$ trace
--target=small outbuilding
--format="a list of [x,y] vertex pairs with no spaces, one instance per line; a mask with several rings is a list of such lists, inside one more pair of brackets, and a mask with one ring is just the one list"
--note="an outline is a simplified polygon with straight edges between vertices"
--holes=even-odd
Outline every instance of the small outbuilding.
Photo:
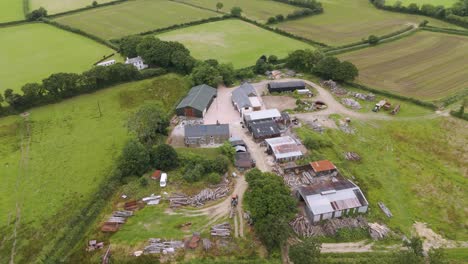
[[257,96],[257,92],[256,92],[254,87],[249,83],[244,83],[234,90],[231,95],[231,99],[234,106],[238,112],[242,115],[246,111],[256,111],[261,110],[261,103]]
[[337,168],[333,163],[327,160],[320,160],[322,161],[318,161],[310,162],[310,166],[311,166],[313,171],[316,175],[317,176],[332,175],[330,174],[338,173]]
[[278,125],[275,121],[269,120],[264,120],[262,121],[252,121],[247,124],[249,130],[252,134],[253,138],[257,140],[278,137],[282,134],[281,133]]
[[221,144],[226,141],[230,138],[230,132],[228,124],[215,124],[211,125],[188,125],[184,127],[185,133],[185,142],[186,146],[190,146],[197,147],[195,146],[213,145],[217,145]]
[[270,93],[292,92],[296,90],[302,90],[306,89],[306,85],[305,82],[301,81],[291,81],[287,82],[270,82],[268,85],[268,89]]
[[264,110],[251,112],[244,115],[244,119],[247,123],[251,121],[273,120],[275,121],[280,120],[281,120],[282,114],[277,110],[279,109],[267,109],[269,110]]
[[294,139],[289,136],[279,137],[275,138],[265,139],[267,146],[267,153],[274,156],[276,162],[287,162],[297,160],[302,158],[303,154],[298,143]]
[[193,117],[203,118],[213,101],[217,94],[217,90],[210,86],[204,84],[202,85],[196,86],[191,89],[188,94],[179,104],[176,108],[176,113],[178,116]]

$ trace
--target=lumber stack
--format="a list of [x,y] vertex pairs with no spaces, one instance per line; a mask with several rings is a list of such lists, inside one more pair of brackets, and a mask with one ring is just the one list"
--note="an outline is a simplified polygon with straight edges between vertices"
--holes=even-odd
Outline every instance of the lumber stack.
[[208,188],[204,189],[199,193],[191,198],[190,204],[193,206],[202,206],[208,201],[216,200],[221,198],[227,196],[229,192],[229,188],[227,186],[224,186],[220,187],[215,188],[217,189],[212,189]]
[[184,248],[184,243],[181,241],[167,241],[157,238],[150,238],[149,241],[149,245],[144,248],[144,253],[151,254],[161,254],[159,253],[167,254],[174,253],[177,249]]
[[211,229],[211,234],[212,236],[216,236],[225,237],[230,236],[231,232],[231,227],[229,223],[226,222],[224,223],[212,226]]
[[176,208],[182,206],[189,205],[190,203],[190,197],[186,196],[188,195],[178,193],[174,193],[168,198],[170,202],[170,207],[172,208]]
[[348,152],[344,153],[344,156],[346,160],[353,161],[360,161],[361,159],[361,158],[357,153],[353,152]]
[[300,215],[290,222],[290,225],[297,234],[304,237],[327,236],[332,236],[336,234],[339,229],[344,228],[367,228],[368,226],[367,221],[362,217],[350,218],[352,217],[344,218],[337,218],[331,219],[322,224],[315,225],[310,223],[308,219],[304,216]]
[[374,240],[379,240],[384,238],[390,234],[391,232],[391,231],[387,226],[378,224],[378,223],[368,223],[370,235]]
[[290,222],[290,225],[293,229],[295,233],[301,236],[306,237],[322,236],[325,235],[322,230],[319,226],[315,226],[311,224],[310,223],[304,216],[299,216],[294,219],[294,220]]
[[129,211],[123,210],[121,211],[114,211],[112,215],[115,217],[123,217],[127,218],[133,215],[133,211]]
[[389,209],[387,208],[383,202],[378,202],[378,205],[380,208],[388,218],[391,218],[393,215]]

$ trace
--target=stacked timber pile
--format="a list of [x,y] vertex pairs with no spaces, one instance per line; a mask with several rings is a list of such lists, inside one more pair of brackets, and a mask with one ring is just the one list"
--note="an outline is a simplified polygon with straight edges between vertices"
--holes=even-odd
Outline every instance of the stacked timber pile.
[[340,101],[345,105],[351,107],[353,109],[360,109],[362,108],[360,104],[355,100],[351,98],[344,98]]
[[114,232],[118,231],[119,227],[126,222],[127,218],[133,215],[133,211],[123,210],[121,211],[114,211],[112,214],[103,225],[101,228],[102,233],[103,232]]
[[354,92],[349,92],[349,96],[350,95],[356,98],[367,101],[373,101],[377,98],[376,97],[375,95],[371,93],[367,94],[365,94]]
[[391,234],[391,230],[385,225],[381,225],[377,223],[368,223],[370,235],[374,240],[379,240],[384,238]]
[[182,206],[189,205],[190,203],[190,197],[186,196],[188,195],[178,193],[174,193],[167,199],[169,199],[171,208],[176,208]]
[[314,225],[310,223],[308,219],[304,216],[300,215],[290,222],[290,225],[297,234],[304,237],[330,236],[335,235],[338,230],[342,228],[367,228],[368,225],[366,220],[362,217],[350,218],[337,218],[331,219],[327,221],[322,225]]
[[190,204],[193,206],[203,206],[207,201],[211,201],[219,199],[228,195],[230,189],[226,186],[221,186],[214,189],[212,189],[208,188],[204,189],[199,193],[191,198]]
[[149,241],[149,245],[144,248],[144,253],[149,254],[161,254],[159,253],[167,254],[174,253],[177,249],[184,248],[184,243],[181,241],[168,241],[157,238],[150,238]]
[[208,251],[212,246],[212,244],[210,240],[206,238],[205,238],[203,239],[202,240],[202,244],[205,251]]
[[360,161],[361,159],[361,158],[357,153],[353,152],[348,152],[344,153],[344,156],[346,160],[353,161]]
[[135,201],[130,201],[125,203],[124,205],[124,209],[127,211],[134,211],[139,209],[140,207],[137,201],[133,200]]
[[114,217],[123,217],[127,218],[133,215],[133,211],[129,211],[123,210],[121,211],[114,211],[113,214]]
[[211,234],[212,236],[216,236],[225,237],[230,236],[231,232],[231,227],[229,223],[226,222],[224,223],[212,226],[211,230]]

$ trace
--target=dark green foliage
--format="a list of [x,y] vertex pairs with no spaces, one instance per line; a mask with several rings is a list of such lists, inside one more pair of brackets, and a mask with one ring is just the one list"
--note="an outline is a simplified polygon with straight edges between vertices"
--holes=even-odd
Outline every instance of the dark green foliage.
[[145,187],[148,185],[148,181],[146,177],[141,177],[139,180],[139,182],[140,186]]
[[221,156],[217,157],[219,158],[213,160],[208,163],[209,167],[208,165],[209,170],[215,172],[219,174],[223,174],[227,172],[229,168],[230,161],[228,157],[223,155]]
[[220,183],[221,179],[222,179],[220,174],[216,173],[209,173],[206,177],[206,181],[211,184],[216,184]]
[[131,58],[138,56],[137,47],[141,42],[143,38],[144,37],[142,37],[138,35],[134,35],[132,36],[128,36],[121,39],[119,45],[119,53],[126,57]]
[[230,12],[232,16],[237,17],[241,17],[241,15],[243,11],[240,7],[235,6],[234,8],[233,6]]
[[221,10],[224,6],[222,2],[218,2],[216,5],[216,9],[218,13],[220,9]]
[[335,72],[338,68],[340,64],[340,62],[338,58],[334,57],[325,57],[325,58],[319,61],[313,71],[318,75],[323,78],[326,79],[331,79],[335,76]]
[[235,148],[227,141],[225,142],[224,142],[222,146],[219,147],[220,150],[222,154],[228,158],[231,162],[234,162],[235,156]]
[[212,87],[216,87],[223,82],[222,77],[219,72],[217,68],[208,64],[209,63],[200,63],[196,66],[195,66],[192,72],[191,77],[192,81],[194,85],[206,84],[212,86]]
[[151,163],[153,167],[154,168],[167,171],[173,169],[177,167],[179,163],[178,159],[178,155],[176,151],[175,151],[173,147],[167,144],[161,144],[154,147],[150,150]]
[[268,58],[268,63],[273,64],[277,64],[278,62],[278,57],[275,55],[270,55]]
[[223,80],[223,83],[227,86],[228,86],[232,85],[235,81],[235,71],[233,66],[230,62],[229,64],[220,64],[217,68]]
[[379,38],[378,37],[374,35],[370,35],[368,38],[368,43],[372,45],[376,45],[379,41]]
[[97,1],[93,1],[92,4],[93,7],[97,7],[98,6],[98,2]]
[[45,8],[41,7],[39,9],[35,10],[30,13],[26,15],[26,19],[29,21],[36,21],[41,19],[42,18],[47,17],[47,10]]
[[236,71],[235,70],[235,75],[237,79],[242,80],[250,79],[251,78],[255,77],[255,74],[252,69],[248,68],[244,69],[240,69]]
[[138,176],[143,174],[149,170],[150,166],[150,156],[147,150],[139,141],[135,139],[130,139],[125,145],[122,152],[122,155],[119,161],[118,166],[122,177],[132,176],[134,175]]
[[165,111],[160,104],[154,103],[144,105],[134,114],[129,118],[128,125],[129,130],[135,133],[140,142],[148,146],[155,144],[160,139],[160,135],[167,135],[167,128],[169,125],[169,119]]
[[309,264],[313,264],[320,263],[320,254],[321,244],[317,241],[311,238],[307,238],[302,242],[291,246],[289,250],[289,256],[290,260],[294,263]]
[[279,14],[275,16],[276,21],[280,22],[284,21],[285,18],[284,17],[282,14]]
[[201,180],[202,178],[206,173],[206,171],[203,165],[201,164],[197,164],[193,167],[186,167],[185,174],[184,172],[183,178],[188,182],[196,182]]
[[422,257],[424,256],[423,243],[422,239],[418,237],[412,237],[409,242],[404,242],[404,244],[408,249],[410,252],[417,256]]
[[274,17],[269,17],[267,21],[267,24],[272,24],[276,23],[276,18]]
[[334,70],[333,75],[333,79],[337,81],[353,81],[358,75],[358,70],[356,66],[350,62],[348,61],[344,61],[339,64],[339,66]]
[[428,253],[428,259],[430,264],[448,264],[449,262],[447,259],[446,253],[445,252],[443,248],[431,248]]
[[309,72],[316,66],[318,62],[322,60],[325,56],[321,51],[315,50],[317,51],[307,50],[297,50],[291,53],[290,53],[286,59],[286,65],[287,67],[298,71]]
[[273,0],[275,1],[284,3],[301,7],[308,8],[314,10],[316,10],[322,12],[323,8],[322,9],[322,4],[316,0]]
[[255,65],[254,68],[254,72],[258,74],[263,74],[267,71],[271,71],[273,69],[273,65],[267,62],[267,60],[265,56],[263,56],[257,60]]
[[296,212],[296,201],[291,195],[290,191],[283,183],[282,179],[276,175],[271,173],[263,173],[257,169],[253,169],[246,174],[246,179],[249,185],[249,189],[245,196],[246,204],[251,213],[255,226],[256,232],[262,241],[270,250],[278,247],[286,240],[289,235],[290,230],[288,223]]
[[[225,174],[228,170],[230,162],[226,156],[222,155],[218,156],[216,159],[209,159],[203,156],[191,153],[182,153],[179,158],[180,162],[178,163],[183,166],[182,171],[182,175],[184,180],[188,182],[195,182],[205,180],[210,183],[219,182],[221,175]],[[216,174],[217,176],[211,175]]]

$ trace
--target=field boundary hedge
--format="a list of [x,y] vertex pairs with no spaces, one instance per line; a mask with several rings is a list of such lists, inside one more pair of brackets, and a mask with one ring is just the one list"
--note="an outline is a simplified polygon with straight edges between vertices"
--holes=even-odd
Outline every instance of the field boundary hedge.
[[468,36],[468,30],[461,30],[446,28],[442,28],[429,26],[425,26],[420,28],[423,30],[434,32],[451,34],[456,35]]
[[349,85],[349,86],[363,90],[377,94],[396,99],[413,103],[420,106],[433,110],[439,109],[437,105],[431,102],[423,101],[412,97],[408,97],[401,95],[396,94],[387,91],[374,88],[364,85],[352,82],[345,82],[345,84]]
[[169,0],[169,1],[177,3],[183,5],[185,5],[200,9],[208,11],[211,11],[220,14],[229,14],[228,12],[218,11],[217,10],[205,7],[190,3],[176,0]]
[[40,20],[47,24],[54,26],[60,29],[81,35],[95,41],[108,47],[118,52],[119,48],[119,47],[109,41],[89,33],[80,29],[75,28],[70,26],[61,24],[55,21],[51,20],[47,18],[43,18]]
[[24,20],[18,20],[16,21],[12,21],[0,23],[0,28],[5,27],[7,27],[12,26],[25,24],[29,22],[30,21]]
[[[49,18],[55,18],[81,12],[93,9],[109,6],[123,3],[128,1],[130,0],[115,0],[115,1],[99,4],[95,6],[88,6],[81,8],[63,12],[50,15],[46,16]],[[27,0],[26,0],[24,1],[29,1]]]

